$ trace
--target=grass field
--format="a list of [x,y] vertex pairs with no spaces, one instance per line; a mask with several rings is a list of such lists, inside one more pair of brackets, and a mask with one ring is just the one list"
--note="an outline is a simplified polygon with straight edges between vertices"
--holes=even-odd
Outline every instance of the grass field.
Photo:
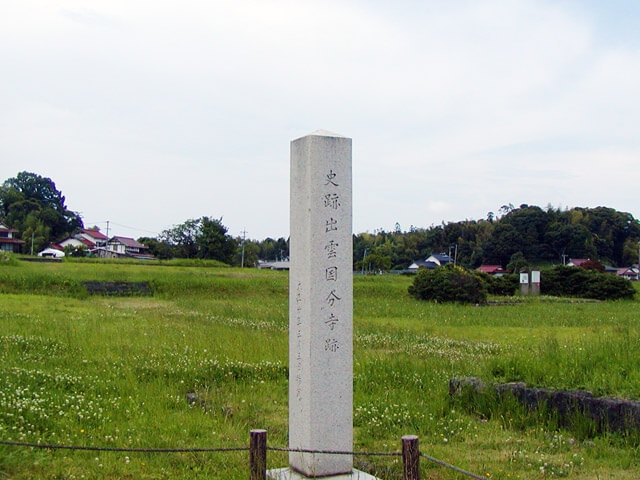
[[[287,446],[287,354],[288,276],[284,272],[179,266],[81,263],[39,264],[21,263],[0,268],[0,440],[121,447],[172,448],[246,446],[251,428],[267,428],[270,446]],[[448,399],[448,379],[457,376],[477,376],[486,381],[523,381],[538,387],[591,390],[594,394],[640,399],[640,359],[639,301],[570,304],[545,298],[524,301],[516,305],[480,307],[421,303],[406,294],[411,278],[400,276],[356,277],[354,282],[355,338],[354,406],[355,446],[356,450],[397,451],[402,434],[418,434],[423,452],[489,478],[637,479],[640,466],[638,435],[604,434],[591,436],[586,429],[559,429],[543,418],[504,408],[482,416]],[[133,454],[56,451],[0,446],[0,478],[17,479],[238,479],[247,477],[247,454]],[[153,297],[116,298],[88,296],[79,282],[91,280],[151,282]],[[356,466],[382,478],[401,478],[401,466],[395,458],[356,457]],[[422,478],[453,479],[462,477],[423,461]],[[269,468],[286,466],[286,455],[269,452]],[[207,406],[187,403],[185,393],[194,392]]]

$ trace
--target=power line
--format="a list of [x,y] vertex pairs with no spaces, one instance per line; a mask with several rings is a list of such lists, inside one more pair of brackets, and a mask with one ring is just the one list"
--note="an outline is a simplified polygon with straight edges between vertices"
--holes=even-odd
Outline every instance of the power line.
[[137,227],[133,227],[117,223],[117,222],[106,220],[107,221],[90,222],[88,221],[84,223],[89,224],[99,225],[106,224],[108,229],[109,224],[116,225],[122,228],[138,231],[150,233],[155,235],[159,235],[157,231],[153,231],[142,228]]

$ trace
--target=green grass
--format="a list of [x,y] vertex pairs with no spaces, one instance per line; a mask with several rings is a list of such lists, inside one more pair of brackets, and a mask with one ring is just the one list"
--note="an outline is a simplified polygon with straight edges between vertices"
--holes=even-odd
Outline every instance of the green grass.
[[[287,336],[288,274],[248,269],[73,262],[34,264],[21,262],[0,270],[0,439],[99,446],[185,448],[247,445],[250,428],[267,428],[271,445],[287,446]],[[561,430],[541,415],[525,415],[517,405],[503,405],[488,418],[448,399],[448,380],[455,376],[477,376],[486,382],[523,381],[533,386],[590,390],[597,394],[640,399],[638,301],[569,304],[548,298],[528,299],[516,305],[482,307],[428,304],[410,298],[406,290],[412,279],[398,275],[355,278],[354,321],[355,339],[354,405],[355,449],[396,452],[402,435],[418,434],[424,452],[490,478],[635,479],[640,468],[638,437],[609,434],[586,436],[587,426]],[[215,454],[134,454],[49,451],[0,446],[0,479],[160,479],[247,478],[247,453]],[[89,280],[150,282],[155,296],[139,298],[88,297],[80,282]],[[356,457],[356,465],[383,478],[401,478],[401,467],[396,458]],[[423,478],[461,478],[436,466],[423,462]],[[286,466],[286,455],[269,452],[269,467]],[[207,406],[187,404],[185,393],[194,392]]]

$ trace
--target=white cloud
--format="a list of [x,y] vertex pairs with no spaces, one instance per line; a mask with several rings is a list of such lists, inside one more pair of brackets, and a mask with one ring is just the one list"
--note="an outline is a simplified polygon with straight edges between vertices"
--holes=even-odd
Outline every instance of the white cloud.
[[[0,89],[7,94],[0,97],[0,178],[7,178],[24,169],[51,176],[88,220],[105,217],[156,231],[200,214],[222,216],[235,234],[245,227],[254,237],[287,235],[288,229],[288,141],[321,127],[354,137],[355,229],[391,228],[397,220],[404,226],[480,217],[506,203],[616,204],[616,208],[631,210],[638,204],[614,186],[619,172],[637,179],[640,144],[636,133],[640,118],[640,51],[631,45],[602,43],[598,15],[575,4],[536,0],[471,2],[388,2],[210,1],[43,1],[9,1],[0,20]],[[108,169],[77,168],[97,162]]]

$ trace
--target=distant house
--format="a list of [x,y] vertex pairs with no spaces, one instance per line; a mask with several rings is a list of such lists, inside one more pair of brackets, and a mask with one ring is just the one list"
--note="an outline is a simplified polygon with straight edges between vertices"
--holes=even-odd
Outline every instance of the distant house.
[[617,275],[621,277],[625,278],[629,280],[636,281],[640,280],[640,269],[633,267],[624,267],[617,270]]
[[0,251],[8,252],[13,253],[20,253],[21,247],[26,243],[22,240],[16,238],[17,230],[5,227],[4,225],[0,224]]
[[591,260],[589,259],[570,259],[570,261],[565,265],[568,266],[574,266],[578,267],[587,262]]
[[604,265],[605,271],[604,269],[604,273],[617,275],[619,269],[615,267],[608,265]]
[[92,249],[96,248],[96,244],[92,241],[78,234],[75,235],[67,238],[58,243],[63,249],[68,246],[75,248],[84,248],[88,250],[92,250]]
[[57,244],[63,249],[68,246],[75,248],[85,248],[87,251],[92,252],[96,249],[106,247],[107,237],[98,230],[96,229],[91,230],[87,229],[81,229],[72,235],[61,241]]
[[431,261],[422,261],[418,260],[420,261],[414,261],[407,269],[407,270],[415,272],[417,272],[420,268],[433,269],[439,266],[440,265],[436,263]]
[[433,269],[439,266],[444,266],[450,263],[454,263],[454,259],[448,255],[443,253],[438,254],[431,254],[426,260],[422,261],[415,261],[406,269],[414,272],[421,268]]
[[106,246],[107,250],[111,252],[115,252],[116,254],[139,259],[151,259],[156,258],[148,252],[148,247],[138,242],[135,239],[127,237],[115,236],[107,241]]
[[437,254],[432,254],[424,261],[428,262],[432,262],[435,263],[439,266],[444,266],[450,263],[455,263],[453,258],[452,258],[448,255],[444,253],[441,253]]
[[96,248],[105,247],[108,239],[109,238],[96,229],[82,229],[75,237],[81,237],[95,245]]
[[476,268],[476,271],[478,271],[486,273],[492,276],[500,277],[508,273],[506,270],[499,265],[481,265],[480,267]]

